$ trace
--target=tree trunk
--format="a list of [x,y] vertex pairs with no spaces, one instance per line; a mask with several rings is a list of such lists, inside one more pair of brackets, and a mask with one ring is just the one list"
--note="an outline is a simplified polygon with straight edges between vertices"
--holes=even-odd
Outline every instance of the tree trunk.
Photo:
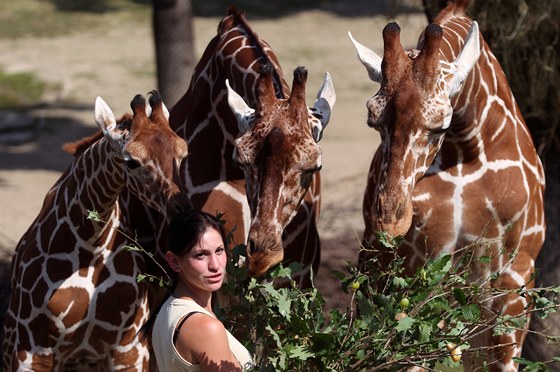
[[194,52],[192,20],[192,5],[191,0],[153,0],[153,28],[155,45],[158,89],[164,101],[168,108],[172,107],[187,90],[194,67],[196,62]]
[[422,0],[422,2],[424,9],[425,13],[429,23],[433,23],[434,18],[435,18],[442,9],[445,8],[449,0]]

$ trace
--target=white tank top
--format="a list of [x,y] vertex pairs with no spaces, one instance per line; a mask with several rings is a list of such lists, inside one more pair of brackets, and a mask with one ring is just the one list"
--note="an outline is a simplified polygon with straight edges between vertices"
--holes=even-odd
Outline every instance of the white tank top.
[[[160,372],[189,371],[201,371],[200,365],[191,363],[183,358],[177,350],[174,344],[173,339],[177,325],[187,315],[194,312],[200,312],[215,318],[216,317],[192,300],[181,299],[170,296],[163,305],[158,314],[155,321],[152,333],[152,342],[158,366]],[[226,330],[229,346],[233,354],[238,361],[242,368],[247,369],[252,365],[252,358],[248,351],[230,332]]]

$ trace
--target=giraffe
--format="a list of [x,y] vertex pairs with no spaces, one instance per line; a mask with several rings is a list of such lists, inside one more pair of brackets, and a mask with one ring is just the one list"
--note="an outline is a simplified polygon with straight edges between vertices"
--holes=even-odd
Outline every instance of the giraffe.
[[319,214],[321,151],[318,143],[329,120],[336,97],[330,75],[326,73],[313,107],[309,108],[305,102],[306,69],[302,67],[295,68],[293,86],[290,92],[275,54],[267,43],[251,29],[242,13],[232,7],[218,25],[218,34],[211,40],[196,67],[188,90],[172,109],[170,115],[170,126],[189,143],[189,156],[184,164],[185,183],[194,206],[210,213],[223,212],[229,230],[235,226],[234,237],[235,242],[248,244],[248,271],[250,276],[259,276],[279,262],[300,262],[307,266],[300,278],[300,285],[305,286],[309,283],[307,274],[311,265],[316,272],[320,259],[320,244],[316,223]]
[[[393,236],[404,236],[404,241],[398,252],[410,274],[427,258],[449,253],[473,243],[483,243],[476,254],[481,255],[482,246],[490,251],[493,257],[490,267],[477,267],[472,280],[488,278],[492,272],[504,271],[492,284],[494,288],[533,287],[534,263],[544,241],[545,231],[543,200],[545,184],[542,166],[529,133],[501,67],[479,32],[477,24],[464,13],[468,1],[450,2],[421,36],[417,49],[405,51],[400,42],[400,27],[395,23],[389,23],[383,30],[384,50],[383,59],[349,35],[371,80],[381,84],[379,91],[367,101],[368,125],[381,133],[381,143],[372,160],[363,201],[363,215],[365,223],[364,244],[370,243],[377,247],[376,231],[384,231]],[[490,370],[513,371],[518,367],[512,358],[520,355],[526,332],[518,331],[494,337],[489,332],[472,341],[471,346],[491,346],[486,360],[490,365]],[[493,301],[493,311],[511,315],[521,314],[528,304],[525,298],[512,294]],[[464,355],[465,369],[471,370],[482,364],[484,356]],[[359,255],[362,263],[370,256],[363,250]],[[380,260],[381,266],[393,256],[385,254]],[[508,258],[512,253],[515,257],[508,267]]]
[[[11,296],[4,326],[3,371],[46,371],[77,370],[86,365],[102,365],[102,370],[148,370],[149,356],[147,343],[138,340],[137,332],[148,316],[147,284],[136,282],[137,275],[145,270],[142,253],[119,249],[127,240],[119,231],[133,236],[118,202],[119,195],[125,187],[162,214],[170,217],[180,209],[191,207],[179,175],[180,162],[187,156],[187,143],[170,129],[168,121],[168,112],[158,92],[152,91],[147,105],[144,96],[136,95],[130,104],[134,115],[127,114],[117,122],[109,106],[98,96],[95,103],[95,120],[102,131],[76,144],[67,145],[66,150],[75,152],[75,159],[46,195],[41,211],[17,245],[11,268]],[[104,223],[86,220],[87,210],[95,210]]]

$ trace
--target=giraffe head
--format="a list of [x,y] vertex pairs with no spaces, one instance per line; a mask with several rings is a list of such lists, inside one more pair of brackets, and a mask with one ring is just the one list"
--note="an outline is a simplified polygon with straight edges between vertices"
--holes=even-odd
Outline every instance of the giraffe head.
[[137,94],[130,103],[134,115],[126,115],[117,122],[110,108],[101,97],[97,97],[95,105],[95,119],[123,168],[114,170],[123,173],[127,188],[137,196],[145,203],[169,218],[179,210],[192,207],[183,186],[179,172],[181,163],[187,156],[187,143],[171,129],[168,121],[169,113],[157,91],[151,91],[148,106],[143,96]]
[[263,65],[257,88],[257,103],[255,108],[249,107],[240,95],[233,91],[226,80],[229,105],[237,119],[238,125],[242,135],[236,140],[233,158],[244,171],[246,182],[246,192],[251,211],[252,219],[248,237],[249,275],[260,276],[270,268],[283,260],[282,232],[295,215],[302,199],[310,184],[313,174],[321,169],[322,150],[317,143],[321,138],[328,122],[336,98],[330,75],[326,73],[313,108],[306,106],[305,89],[308,71],[303,67],[299,67],[294,70],[294,77],[290,97],[286,99],[276,97],[273,82],[273,68],[269,65]]
[[412,191],[416,183],[426,172],[434,160],[443,142],[446,132],[450,126],[453,113],[451,100],[460,90],[464,81],[480,56],[479,33],[475,22],[472,27],[460,53],[454,61],[443,61],[440,55],[440,45],[443,34],[441,27],[435,24],[428,25],[425,30],[418,50],[405,51],[400,42],[400,27],[395,23],[390,23],[383,29],[384,51],[383,58],[377,56],[374,52],[350,37],[358,53],[359,58],[366,68],[370,79],[381,84],[379,91],[367,102],[368,118],[368,125],[381,133],[381,144],[376,156],[378,174],[374,175],[377,186],[371,211],[374,231],[385,231],[392,236],[404,235],[411,225],[413,213],[412,206]]

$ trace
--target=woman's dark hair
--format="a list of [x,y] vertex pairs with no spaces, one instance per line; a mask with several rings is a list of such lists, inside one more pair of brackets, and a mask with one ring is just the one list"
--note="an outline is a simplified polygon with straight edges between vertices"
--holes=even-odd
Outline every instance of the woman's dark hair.
[[193,209],[189,209],[176,214],[171,221],[168,228],[167,250],[172,252],[178,256],[181,256],[189,252],[193,247],[197,245],[204,234],[209,229],[213,229],[219,232],[225,244],[226,240],[225,232],[222,224],[217,218],[203,211]]
[[[187,253],[199,243],[206,231],[213,229],[219,232],[225,245],[227,243],[226,239],[225,230],[222,223],[215,217],[203,211],[195,209],[189,209],[177,213],[172,219],[168,226],[167,237],[167,251],[171,251],[179,257]],[[139,331],[141,340],[145,339],[150,335],[158,313],[163,305],[172,293],[176,285],[176,279],[173,277],[173,281],[164,298]],[[171,276],[175,276],[174,272],[168,270]]]

